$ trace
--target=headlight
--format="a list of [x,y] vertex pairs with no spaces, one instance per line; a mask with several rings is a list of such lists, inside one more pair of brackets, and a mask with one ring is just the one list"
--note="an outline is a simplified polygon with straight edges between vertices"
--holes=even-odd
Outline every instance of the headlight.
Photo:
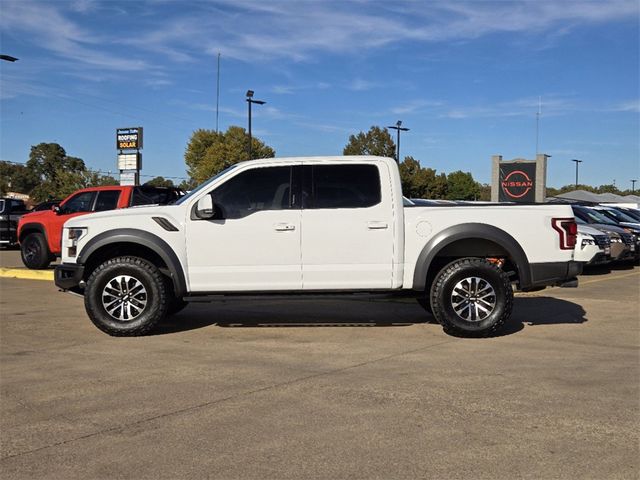
[[70,244],[75,247],[80,238],[86,234],[88,229],[85,227],[79,227],[77,228],[69,228],[68,231],[68,239],[71,240]]
[[77,253],[77,248],[78,242],[83,236],[87,234],[88,229],[85,227],[79,227],[77,228],[71,228],[67,229],[67,239],[65,242],[65,246],[67,250],[67,257],[76,257]]
[[595,239],[591,236],[587,237],[584,237],[581,244],[583,248],[584,247],[590,245],[594,245],[596,244]]

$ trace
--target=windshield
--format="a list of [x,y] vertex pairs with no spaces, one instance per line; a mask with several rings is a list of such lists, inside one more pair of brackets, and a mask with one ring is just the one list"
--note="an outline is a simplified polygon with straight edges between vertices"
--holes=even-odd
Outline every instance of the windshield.
[[640,221],[640,211],[632,209],[626,209],[625,208],[624,213],[636,219],[636,221]]
[[611,225],[617,225],[617,222],[598,212],[594,210],[585,208],[579,210],[584,213],[585,216],[587,216],[590,223],[597,223]]
[[599,213],[603,213],[609,217],[620,222],[636,223],[639,221],[620,211],[614,209],[598,210]]
[[197,187],[186,195],[182,197],[177,201],[175,203],[176,205],[180,205],[186,201],[194,195],[198,193],[208,185],[214,180],[225,174],[235,168],[237,164],[235,164],[228,167],[209,179],[202,183]]

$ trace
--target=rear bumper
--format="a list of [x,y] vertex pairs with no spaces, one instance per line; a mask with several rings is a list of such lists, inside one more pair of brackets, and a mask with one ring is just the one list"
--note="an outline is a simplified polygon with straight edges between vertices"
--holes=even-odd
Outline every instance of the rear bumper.
[[56,266],[54,273],[54,279],[56,286],[64,290],[77,289],[83,281],[84,266],[75,264],[64,263]]
[[530,264],[531,281],[531,285],[522,287],[524,289],[548,286],[577,286],[577,276],[581,274],[584,263],[580,262],[570,261],[568,262],[559,262],[537,263]]

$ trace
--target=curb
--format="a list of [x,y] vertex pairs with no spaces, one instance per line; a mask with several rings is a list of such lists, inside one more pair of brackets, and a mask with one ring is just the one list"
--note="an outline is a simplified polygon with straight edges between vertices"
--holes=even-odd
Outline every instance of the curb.
[[22,279],[33,280],[54,281],[54,272],[51,270],[32,270],[16,268],[8,268],[0,267],[0,278],[13,278]]

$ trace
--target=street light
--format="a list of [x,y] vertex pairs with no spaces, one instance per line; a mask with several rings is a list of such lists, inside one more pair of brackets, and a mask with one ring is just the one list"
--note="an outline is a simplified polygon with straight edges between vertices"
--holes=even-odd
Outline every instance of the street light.
[[631,179],[633,180],[630,180],[632,184],[632,194],[634,194],[635,190],[635,183],[638,181],[635,179]]
[[1,54],[0,55],[0,59],[3,60],[11,62],[14,62],[18,60],[18,58],[12,56]]
[[571,161],[575,162],[576,166],[576,171],[575,184],[577,190],[578,184],[578,173],[579,163],[581,163],[584,161],[576,159],[572,159]]
[[248,90],[246,93],[246,100],[248,103],[248,129],[249,143],[248,147],[249,159],[250,161],[252,158],[252,104],[262,105],[266,103],[265,101],[257,100],[253,100],[254,91]]
[[397,132],[397,146],[396,161],[399,165],[400,153],[400,131],[409,131],[409,128],[401,127],[402,123],[402,121],[398,120],[395,126],[388,126],[387,128],[396,130]]

